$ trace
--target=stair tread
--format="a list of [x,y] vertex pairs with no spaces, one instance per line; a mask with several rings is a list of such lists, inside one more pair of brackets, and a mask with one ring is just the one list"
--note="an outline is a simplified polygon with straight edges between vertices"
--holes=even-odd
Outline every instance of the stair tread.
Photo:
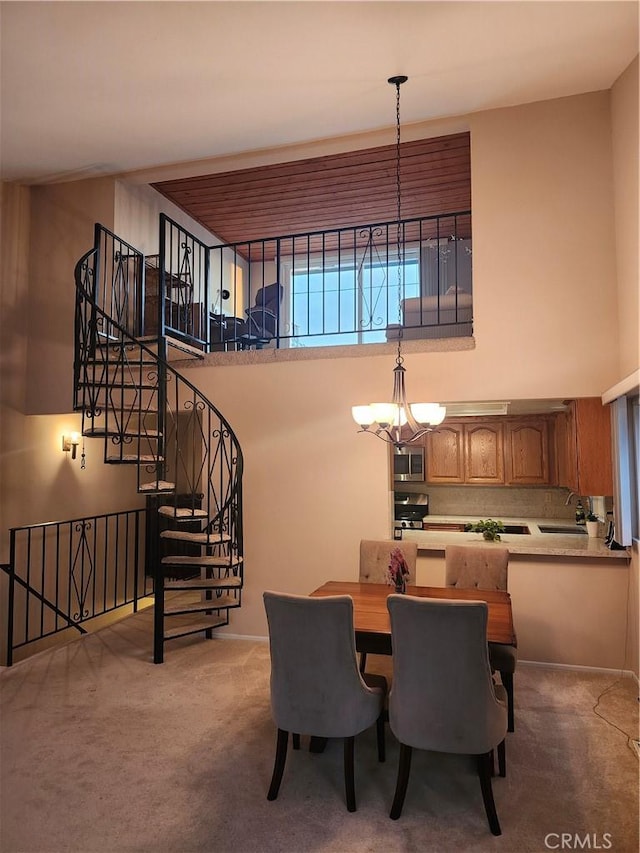
[[227,624],[227,620],[226,616],[212,616],[206,619],[201,619],[191,624],[164,630],[164,639],[169,640],[221,626]]
[[107,455],[105,461],[108,463],[120,462],[125,463],[135,463],[139,462],[148,463],[159,463],[164,461],[164,457],[160,456],[155,456],[152,454],[119,454],[117,455]]
[[170,505],[163,505],[158,508],[158,513],[161,515],[166,516],[180,520],[190,520],[196,518],[204,518],[208,517],[208,512],[202,509],[185,507],[174,507]]
[[166,581],[164,585],[165,590],[229,589],[236,589],[242,587],[242,579],[236,576],[225,578],[212,578],[208,579],[194,578],[184,580]]
[[92,359],[88,358],[83,361],[84,365],[89,368],[95,368],[103,366],[133,366],[137,367],[141,365],[147,366],[158,364],[158,359],[151,354],[143,353],[141,358],[137,356],[133,361],[129,358],[123,357],[121,352],[114,352],[112,356],[108,358]]
[[129,428],[122,430],[105,427],[91,427],[84,430],[83,434],[87,437],[124,436],[130,436],[144,438],[158,438],[162,437],[162,433],[154,429],[137,430]]
[[206,600],[186,602],[183,604],[174,604],[165,606],[164,615],[169,616],[181,614],[196,613],[201,613],[210,610],[228,609],[230,608],[239,607],[239,600],[231,596],[222,596],[219,598],[215,598],[208,601]]
[[106,388],[117,389],[121,389],[124,391],[157,391],[158,387],[158,382],[134,382],[132,379],[125,382],[104,382],[100,379],[92,381],[81,379],[78,383],[78,388],[98,388],[102,390]]
[[166,493],[175,491],[176,484],[171,482],[159,480],[160,481],[152,481],[139,484],[138,489],[139,492]]
[[244,562],[242,557],[231,557],[223,555],[217,556],[204,556],[200,557],[194,556],[167,556],[161,559],[162,566],[184,566],[205,567],[232,568],[240,565]]
[[231,538],[229,535],[216,533],[209,534],[205,532],[190,532],[178,530],[167,530],[160,533],[161,538],[168,539],[173,539],[211,546],[222,545],[230,542]]

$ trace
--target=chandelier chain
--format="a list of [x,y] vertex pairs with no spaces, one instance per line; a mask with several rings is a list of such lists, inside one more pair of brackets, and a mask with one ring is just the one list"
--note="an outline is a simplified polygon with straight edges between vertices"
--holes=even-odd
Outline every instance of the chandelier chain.
[[396,88],[396,186],[397,220],[396,230],[398,259],[397,279],[398,283],[397,289],[398,301],[397,307],[398,331],[397,354],[397,363],[401,364],[403,360],[401,352],[401,346],[403,330],[402,323],[402,268],[401,245],[401,171],[400,166],[401,150],[400,146],[401,140],[400,95],[400,86],[405,79],[399,77],[393,78]]

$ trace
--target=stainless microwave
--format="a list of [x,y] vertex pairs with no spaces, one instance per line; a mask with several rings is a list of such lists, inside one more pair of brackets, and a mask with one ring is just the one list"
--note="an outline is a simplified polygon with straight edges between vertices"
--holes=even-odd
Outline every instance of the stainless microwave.
[[394,481],[398,482],[415,481],[425,481],[425,472],[424,465],[425,457],[424,448],[418,447],[413,448],[406,446],[394,448],[393,457],[393,467]]

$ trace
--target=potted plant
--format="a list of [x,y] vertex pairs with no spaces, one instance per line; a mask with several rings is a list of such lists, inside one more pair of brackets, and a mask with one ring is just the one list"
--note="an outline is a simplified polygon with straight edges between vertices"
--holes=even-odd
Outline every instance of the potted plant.
[[593,537],[597,537],[599,528],[599,520],[597,516],[593,512],[589,512],[586,517],[586,524],[587,532],[588,536]]
[[482,533],[483,538],[487,541],[500,541],[501,539],[500,533],[505,532],[504,524],[500,521],[489,519],[485,520],[481,520],[476,523],[466,525],[464,530],[477,533]]

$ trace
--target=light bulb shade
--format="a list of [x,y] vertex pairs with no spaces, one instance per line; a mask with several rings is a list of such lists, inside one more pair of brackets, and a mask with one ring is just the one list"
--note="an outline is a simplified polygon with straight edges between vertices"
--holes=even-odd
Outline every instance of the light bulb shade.
[[399,407],[393,403],[373,403],[369,405],[374,415],[374,419],[381,427],[387,427],[394,424],[400,418]]
[[353,419],[359,426],[366,427],[370,426],[375,420],[374,415],[369,405],[362,405],[358,406],[353,406],[351,410]]
[[410,405],[411,413],[416,421],[422,425],[429,424],[433,426],[439,425],[444,419],[446,415],[446,408],[438,404],[430,403],[414,403]]

